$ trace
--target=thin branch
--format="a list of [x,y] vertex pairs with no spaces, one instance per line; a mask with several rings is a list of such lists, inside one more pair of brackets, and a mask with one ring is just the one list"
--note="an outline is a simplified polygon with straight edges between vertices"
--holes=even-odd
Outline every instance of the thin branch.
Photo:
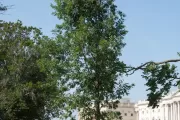
[[157,65],[166,63],[175,62],[179,62],[180,60],[180,59],[172,59],[168,60],[160,62],[152,62]]
[[[132,75],[135,71],[140,70],[146,69],[145,68],[145,66],[152,63],[156,65],[158,65],[168,63],[176,62],[180,62],[180,59],[171,59],[163,61],[159,62],[156,62],[150,61],[143,64],[137,67],[127,67],[130,68],[127,72],[127,75]],[[129,73],[130,71],[131,73]],[[131,72],[131,71],[132,71],[133,72]]]
[[180,80],[180,77],[170,77],[172,78]]

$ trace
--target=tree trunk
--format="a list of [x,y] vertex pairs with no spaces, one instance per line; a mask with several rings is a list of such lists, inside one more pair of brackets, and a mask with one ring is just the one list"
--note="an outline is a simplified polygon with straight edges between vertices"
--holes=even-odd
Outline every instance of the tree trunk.
[[100,103],[101,102],[97,101],[95,103],[96,114],[95,112],[95,119],[97,120],[101,120],[100,105]]

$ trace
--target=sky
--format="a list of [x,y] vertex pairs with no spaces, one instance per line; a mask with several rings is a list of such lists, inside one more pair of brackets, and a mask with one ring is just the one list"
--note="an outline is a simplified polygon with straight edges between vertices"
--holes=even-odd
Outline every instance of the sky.
[[[126,28],[129,31],[124,40],[127,44],[123,50],[122,57],[120,57],[124,62],[130,65],[137,66],[143,63],[151,60],[156,61],[162,61],[164,60],[178,58],[177,52],[180,52],[180,9],[179,4],[180,6],[180,0],[120,0],[116,0],[116,4],[119,10],[126,14],[125,22]],[[8,5],[13,5],[13,7],[7,12],[0,16],[0,20],[10,21],[14,21],[21,20],[25,25],[38,27],[43,29],[42,30],[45,35],[52,36],[51,30],[53,30],[56,24],[60,24],[60,21],[56,17],[52,15],[53,10],[50,6],[51,3],[53,3],[53,0],[0,0],[3,4]],[[139,71],[127,78],[124,78],[125,82],[135,83],[136,86],[132,89],[130,91],[129,97],[132,101],[136,101],[146,99],[147,92],[146,89],[148,89],[144,86],[145,80],[141,76],[141,72]]]

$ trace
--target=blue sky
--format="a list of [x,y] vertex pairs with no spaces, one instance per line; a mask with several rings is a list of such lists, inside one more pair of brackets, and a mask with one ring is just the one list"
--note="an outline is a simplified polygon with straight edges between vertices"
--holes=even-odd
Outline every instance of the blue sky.
[[[178,0],[119,0],[115,0],[119,10],[123,11],[127,15],[126,19],[125,24],[129,32],[125,38],[126,46],[123,50],[123,56],[120,58],[128,64],[136,66],[149,60],[160,61],[167,59],[173,58],[177,58],[177,52],[180,51],[180,22],[179,24],[180,18],[180,1]],[[60,21],[58,20],[51,14],[53,10],[51,9],[50,4],[54,0],[0,0],[5,4],[10,5],[14,5],[12,9],[11,9],[3,15],[0,16],[2,20],[11,21],[21,20],[25,25],[30,25],[35,26],[42,29],[43,33],[47,35],[52,36],[51,30],[55,28],[55,24],[60,23]],[[146,99],[146,90],[145,92],[146,87],[144,86],[145,80],[141,78],[141,72],[138,72],[124,80],[128,82],[132,82],[136,85],[130,92],[129,98],[136,101],[142,99]]]

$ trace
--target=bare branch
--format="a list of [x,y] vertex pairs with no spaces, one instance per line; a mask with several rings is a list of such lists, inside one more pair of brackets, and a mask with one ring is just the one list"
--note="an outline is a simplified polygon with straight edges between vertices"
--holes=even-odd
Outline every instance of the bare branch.
[[180,60],[180,59],[172,59],[168,60],[160,62],[152,62],[157,65],[166,63],[175,62],[179,62]]

